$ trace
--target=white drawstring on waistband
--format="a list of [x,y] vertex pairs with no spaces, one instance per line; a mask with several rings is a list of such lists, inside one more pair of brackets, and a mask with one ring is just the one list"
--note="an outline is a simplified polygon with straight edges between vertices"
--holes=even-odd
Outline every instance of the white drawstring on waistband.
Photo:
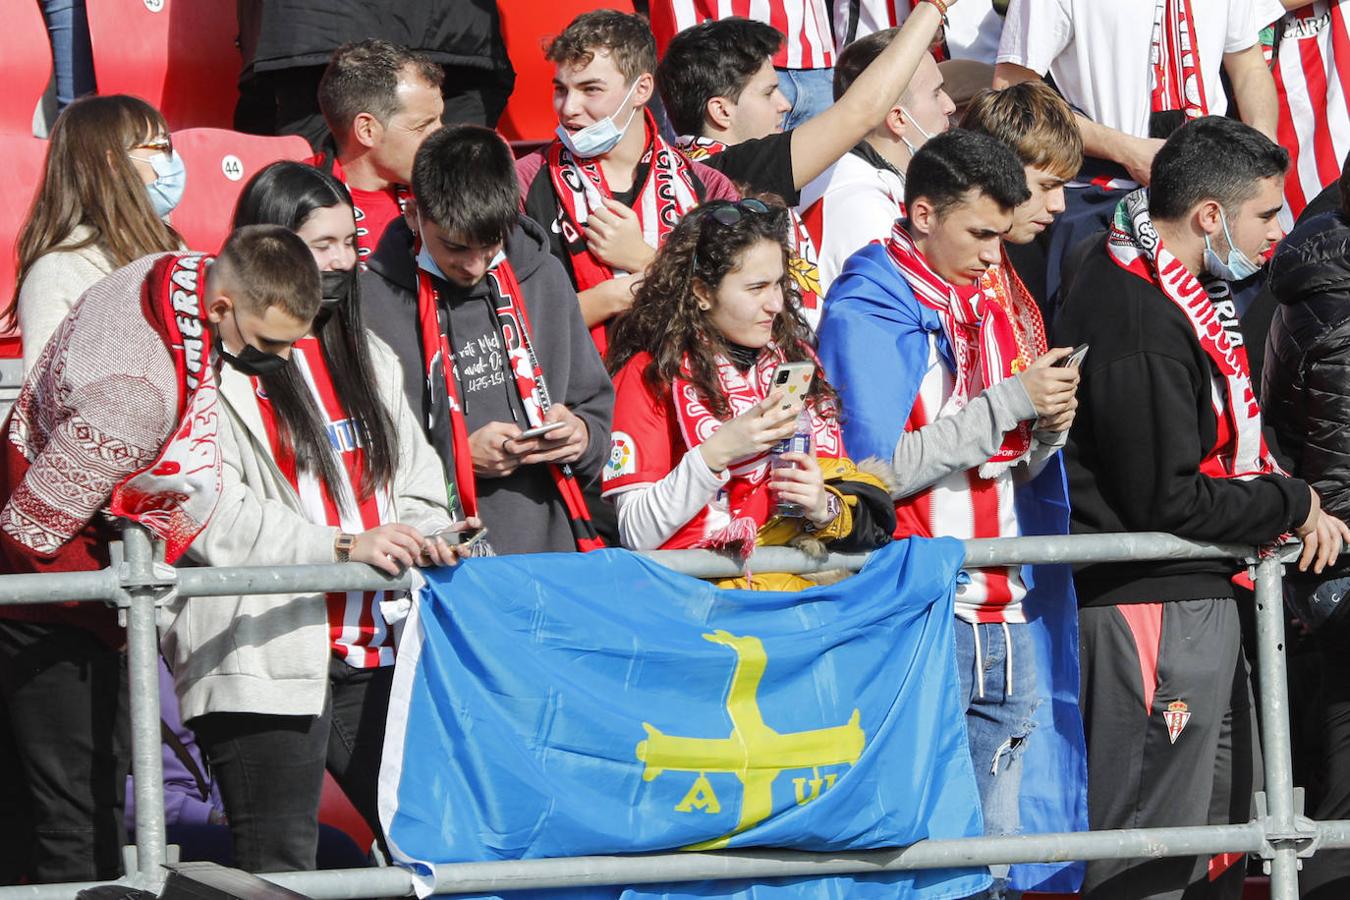
[[[985,695],[983,653],[983,648],[979,629],[980,623],[972,622],[974,641],[974,660],[976,684],[976,694],[978,698],[983,699]],[[1013,654],[1010,630],[1006,621],[1001,623],[1005,641],[1005,697],[1011,697],[1014,692],[1014,683]]]
[[1014,694],[1013,671],[1013,654],[1011,636],[1007,621],[1005,621],[1001,623],[1005,639],[1005,658],[1006,672],[1005,697],[1010,697]]
[[982,700],[985,694],[984,685],[984,672],[982,647],[978,622],[971,622],[974,638],[974,655],[975,675],[977,683],[977,696]]

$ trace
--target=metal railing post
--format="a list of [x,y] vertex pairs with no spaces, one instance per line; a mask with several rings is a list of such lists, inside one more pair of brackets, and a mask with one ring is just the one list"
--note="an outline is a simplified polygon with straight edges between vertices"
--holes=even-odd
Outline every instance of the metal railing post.
[[129,600],[126,614],[132,765],[135,795],[136,845],[136,873],[128,873],[139,886],[157,889],[163,884],[166,858],[166,840],[161,737],[159,683],[159,643],[156,622],[157,593],[152,584],[157,577],[153,546],[148,532],[139,526],[129,525],[123,529],[123,580]]
[[1284,606],[1282,592],[1283,564],[1277,555],[1260,560],[1255,567],[1255,591],[1262,748],[1267,812],[1267,841],[1273,845],[1273,854],[1269,864],[1271,900],[1295,900],[1298,895],[1298,830],[1295,810],[1287,674],[1285,666]]

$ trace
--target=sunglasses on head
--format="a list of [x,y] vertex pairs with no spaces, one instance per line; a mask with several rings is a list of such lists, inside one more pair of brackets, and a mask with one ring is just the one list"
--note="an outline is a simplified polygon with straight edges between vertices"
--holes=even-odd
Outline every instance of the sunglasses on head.
[[760,215],[769,213],[770,209],[765,203],[755,198],[748,198],[736,201],[723,200],[704,205],[701,210],[700,228],[704,227],[709,219],[725,226],[733,226],[739,223],[747,213]]

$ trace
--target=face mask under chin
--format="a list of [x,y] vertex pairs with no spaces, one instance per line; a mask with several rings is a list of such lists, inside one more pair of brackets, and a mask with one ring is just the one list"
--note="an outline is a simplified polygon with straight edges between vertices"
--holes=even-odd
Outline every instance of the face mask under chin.
[[[235,317],[235,328],[244,344],[243,350],[237,355],[229,352],[226,348],[219,328],[217,328],[214,340],[215,349],[221,360],[242,374],[252,376],[261,376],[276,372],[286,367],[289,361],[287,358],[260,350],[246,341]],[[232,309],[231,316],[235,315]]]

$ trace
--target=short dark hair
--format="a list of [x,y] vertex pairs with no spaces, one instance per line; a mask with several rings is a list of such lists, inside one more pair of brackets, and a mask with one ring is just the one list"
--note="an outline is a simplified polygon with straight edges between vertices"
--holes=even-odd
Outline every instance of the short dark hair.
[[779,49],[784,39],[780,32],[768,24],[740,17],[706,21],[679,32],[670,42],[656,72],[657,83],[667,114],[676,133],[683,135],[698,135],[702,129],[707,102],[715,97],[723,97],[734,103],[738,101],[748,82]]
[[1227,211],[1233,211],[1257,193],[1259,181],[1284,174],[1290,165],[1288,152],[1255,129],[1236,120],[1218,116],[1209,116],[1188,122],[1172,134],[1152,162],[1149,204],[1151,217],[1163,220],[1179,220],[1202,201],[1213,200]]
[[833,96],[836,101],[842,97],[860,74],[886,49],[899,32],[899,28],[890,28],[871,33],[847,45],[837,58],[833,76]]
[[320,278],[312,251],[296,233],[280,225],[249,225],[233,230],[213,264],[212,279],[221,278],[230,290],[232,299],[259,315],[275,305],[295,319],[307,321],[313,319],[319,308],[321,297]]
[[429,136],[420,147],[414,160],[411,186],[419,214],[447,232],[484,245],[503,242],[517,225],[520,200],[519,185],[513,156],[507,144],[496,132],[480,126],[458,125],[441,129]]
[[925,142],[911,160],[905,177],[905,203],[910,208],[920,198],[927,199],[939,213],[963,202],[971,190],[989,197],[1003,210],[1010,210],[1031,198],[1022,163],[1008,146],[991,136],[962,129],[952,129]]
[[656,44],[647,19],[641,15],[609,9],[599,9],[580,14],[558,35],[551,41],[546,52],[546,59],[555,64],[564,64],[581,67],[589,64],[597,51],[603,49],[608,51],[616,67],[629,84],[642,75],[654,72],[657,65]]
[[399,79],[407,68],[411,68],[416,76],[437,89],[443,85],[444,73],[441,67],[425,55],[385,40],[370,39],[346,44],[334,51],[320,81],[318,89],[318,103],[327,125],[339,146],[343,144],[356,116],[364,112],[372,115],[384,125],[400,111],[400,102],[396,92]]

